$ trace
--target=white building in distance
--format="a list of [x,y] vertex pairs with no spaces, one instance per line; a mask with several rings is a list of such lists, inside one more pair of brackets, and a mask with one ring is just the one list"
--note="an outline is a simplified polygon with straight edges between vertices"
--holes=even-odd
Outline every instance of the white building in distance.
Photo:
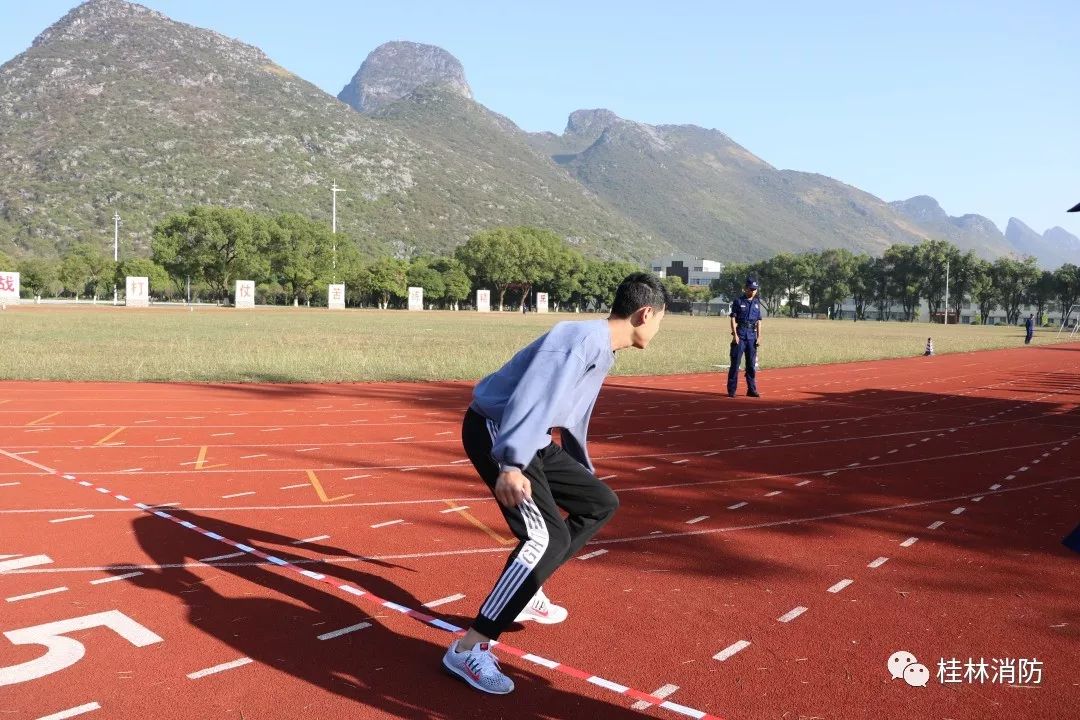
[[680,277],[687,286],[708,286],[712,280],[718,279],[724,267],[722,263],[688,255],[670,255],[652,259],[649,264],[650,269],[660,277]]

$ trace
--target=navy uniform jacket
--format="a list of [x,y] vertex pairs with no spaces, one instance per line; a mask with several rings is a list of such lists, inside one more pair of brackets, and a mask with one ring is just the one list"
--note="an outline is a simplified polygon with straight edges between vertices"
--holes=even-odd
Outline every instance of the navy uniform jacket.
[[1025,321],[1025,328],[1028,333],[1032,333],[1034,328],[1034,318],[1027,318]]
[[737,334],[740,339],[756,340],[756,330],[755,326],[762,318],[760,298],[748,299],[745,295],[741,295],[732,302],[729,316],[735,318],[737,325]]

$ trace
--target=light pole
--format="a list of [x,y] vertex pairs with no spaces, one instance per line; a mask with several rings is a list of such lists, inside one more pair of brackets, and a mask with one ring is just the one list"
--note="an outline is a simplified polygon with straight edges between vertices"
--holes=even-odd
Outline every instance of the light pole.
[[949,260],[947,260],[946,267],[946,277],[945,300],[945,307],[944,324],[948,325],[949,299]]
[[[119,226],[121,223],[121,218],[118,213],[119,212],[114,211],[113,221],[114,219],[114,264],[118,263],[118,234]],[[117,286],[114,281],[114,290],[113,303],[115,306],[118,302],[117,291]]]
[[[340,192],[344,192],[344,190],[338,187],[335,180],[331,188],[332,194],[332,234],[335,236],[333,240],[333,253],[332,266],[336,273],[336,195]],[[336,280],[336,274],[335,275],[335,282]]]

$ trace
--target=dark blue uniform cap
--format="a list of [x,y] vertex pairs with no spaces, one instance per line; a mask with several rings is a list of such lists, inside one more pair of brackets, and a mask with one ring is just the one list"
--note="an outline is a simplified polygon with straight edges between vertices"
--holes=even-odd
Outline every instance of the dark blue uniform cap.
[[747,277],[746,282],[746,287],[753,289],[758,289],[759,285],[758,281],[752,277]]

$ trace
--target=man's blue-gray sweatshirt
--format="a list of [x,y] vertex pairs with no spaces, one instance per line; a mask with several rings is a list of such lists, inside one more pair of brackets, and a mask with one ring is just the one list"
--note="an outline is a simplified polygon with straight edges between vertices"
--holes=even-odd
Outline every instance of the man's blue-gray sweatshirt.
[[491,455],[503,466],[527,467],[535,455],[551,441],[548,432],[552,427],[562,428],[562,447],[590,471],[594,470],[586,449],[588,425],[601,385],[614,363],[608,320],[562,321],[517,354],[499,370],[480,381],[474,390],[472,408],[495,423],[498,429]]

